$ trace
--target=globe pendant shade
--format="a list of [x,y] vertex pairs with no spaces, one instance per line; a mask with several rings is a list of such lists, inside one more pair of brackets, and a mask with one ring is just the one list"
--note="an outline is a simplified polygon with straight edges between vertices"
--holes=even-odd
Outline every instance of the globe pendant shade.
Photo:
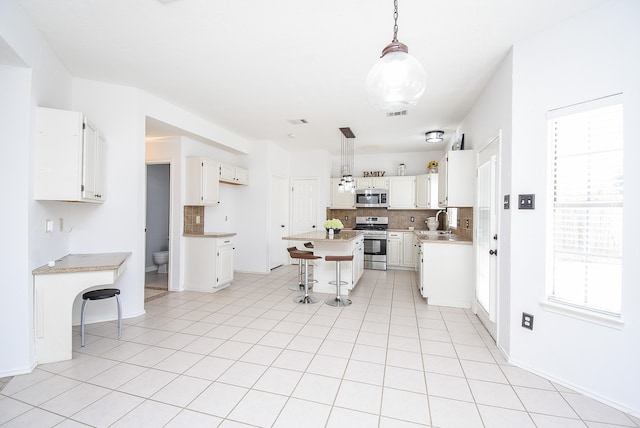
[[403,51],[397,51],[384,54],[373,67],[367,76],[366,85],[369,101],[375,107],[384,112],[389,113],[399,112],[417,104],[425,91],[426,85],[426,73],[422,66],[414,57]]

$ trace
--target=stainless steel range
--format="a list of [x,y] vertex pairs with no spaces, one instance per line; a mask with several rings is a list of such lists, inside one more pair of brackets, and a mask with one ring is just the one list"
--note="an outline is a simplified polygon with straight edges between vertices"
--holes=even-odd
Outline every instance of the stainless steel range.
[[357,216],[354,230],[360,230],[364,231],[364,269],[387,270],[387,253],[386,249],[387,239],[388,217],[363,217]]

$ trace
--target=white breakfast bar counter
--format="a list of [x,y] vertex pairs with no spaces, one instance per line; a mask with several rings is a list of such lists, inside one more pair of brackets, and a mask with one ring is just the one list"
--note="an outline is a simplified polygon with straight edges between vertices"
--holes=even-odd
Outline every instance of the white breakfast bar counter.
[[[328,255],[354,255],[353,262],[341,262],[341,281],[346,281],[347,285],[342,285],[340,289],[340,295],[347,295],[355,286],[362,275],[364,268],[364,236],[362,231],[343,230],[331,237],[326,231],[316,230],[315,231],[282,237],[283,240],[293,241],[312,242],[314,246],[313,253],[321,258],[312,261],[314,266],[313,277],[317,282],[313,284],[313,292],[335,294],[336,290],[335,285],[328,283],[335,280],[335,262],[325,262],[324,257]],[[301,246],[300,249],[307,249]]]
[[44,265],[33,270],[35,310],[35,346],[37,363],[41,364],[72,359],[72,311],[74,300],[78,294],[92,287],[110,285],[114,284],[125,268],[125,263],[131,252],[120,253],[70,254],[55,261],[55,266]]

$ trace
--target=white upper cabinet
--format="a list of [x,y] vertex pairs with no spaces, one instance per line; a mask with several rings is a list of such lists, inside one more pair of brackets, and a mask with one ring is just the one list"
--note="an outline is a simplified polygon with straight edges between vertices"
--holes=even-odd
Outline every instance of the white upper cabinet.
[[340,192],[338,184],[340,183],[341,179],[339,178],[331,178],[331,209],[355,209],[355,195],[350,191]]
[[389,177],[355,177],[356,189],[389,189]]
[[388,209],[415,209],[415,198],[416,194],[415,187],[416,183],[415,176],[398,176],[396,177],[389,177],[389,204]]
[[185,158],[185,205],[219,205],[219,163],[209,159],[195,157],[195,158]]
[[50,200],[84,202],[104,202],[106,198],[105,191],[105,173],[106,143],[103,137],[97,129],[82,113],[38,107],[37,112],[37,130],[35,156],[35,171],[34,196],[36,200]]
[[476,163],[476,152],[471,150],[448,151],[443,158],[439,166],[438,188],[438,203],[440,208],[449,207],[472,207],[474,202]]
[[431,209],[435,209],[439,208],[438,201],[438,174],[433,173],[431,174],[425,174],[416,176],[416,208]]
[[248,185],[249,173],[246,169],[227,164],[220,164],[219,171],[219,181],[222,182],[241,185]]

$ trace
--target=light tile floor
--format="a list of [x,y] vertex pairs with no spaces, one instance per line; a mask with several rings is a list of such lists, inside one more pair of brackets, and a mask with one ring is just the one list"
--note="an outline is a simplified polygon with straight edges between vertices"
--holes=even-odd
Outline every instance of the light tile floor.
[[313,305],[295,305],[288,287],[296,278],[296,266],[276,268],[270,275],[237,274],[233,286],[214,294],[192,292],[170,293],[146,302],[146,315],[125,320],[122,340],[118,340],[115,321],[87,326],[86,348],[80,348],[78,330],[74,328],[74,355],[71,361],[39,365],[32,373],[13,377],[0,394],[0,424],[4,427],[96,426],[131,427],[402,427],[640,427],[639,420],[507,363],[475,316],[468,311],[427,305],[417,292],[411,271],[366,271],[352,296],[353,306],[338,309],[321,303]]

